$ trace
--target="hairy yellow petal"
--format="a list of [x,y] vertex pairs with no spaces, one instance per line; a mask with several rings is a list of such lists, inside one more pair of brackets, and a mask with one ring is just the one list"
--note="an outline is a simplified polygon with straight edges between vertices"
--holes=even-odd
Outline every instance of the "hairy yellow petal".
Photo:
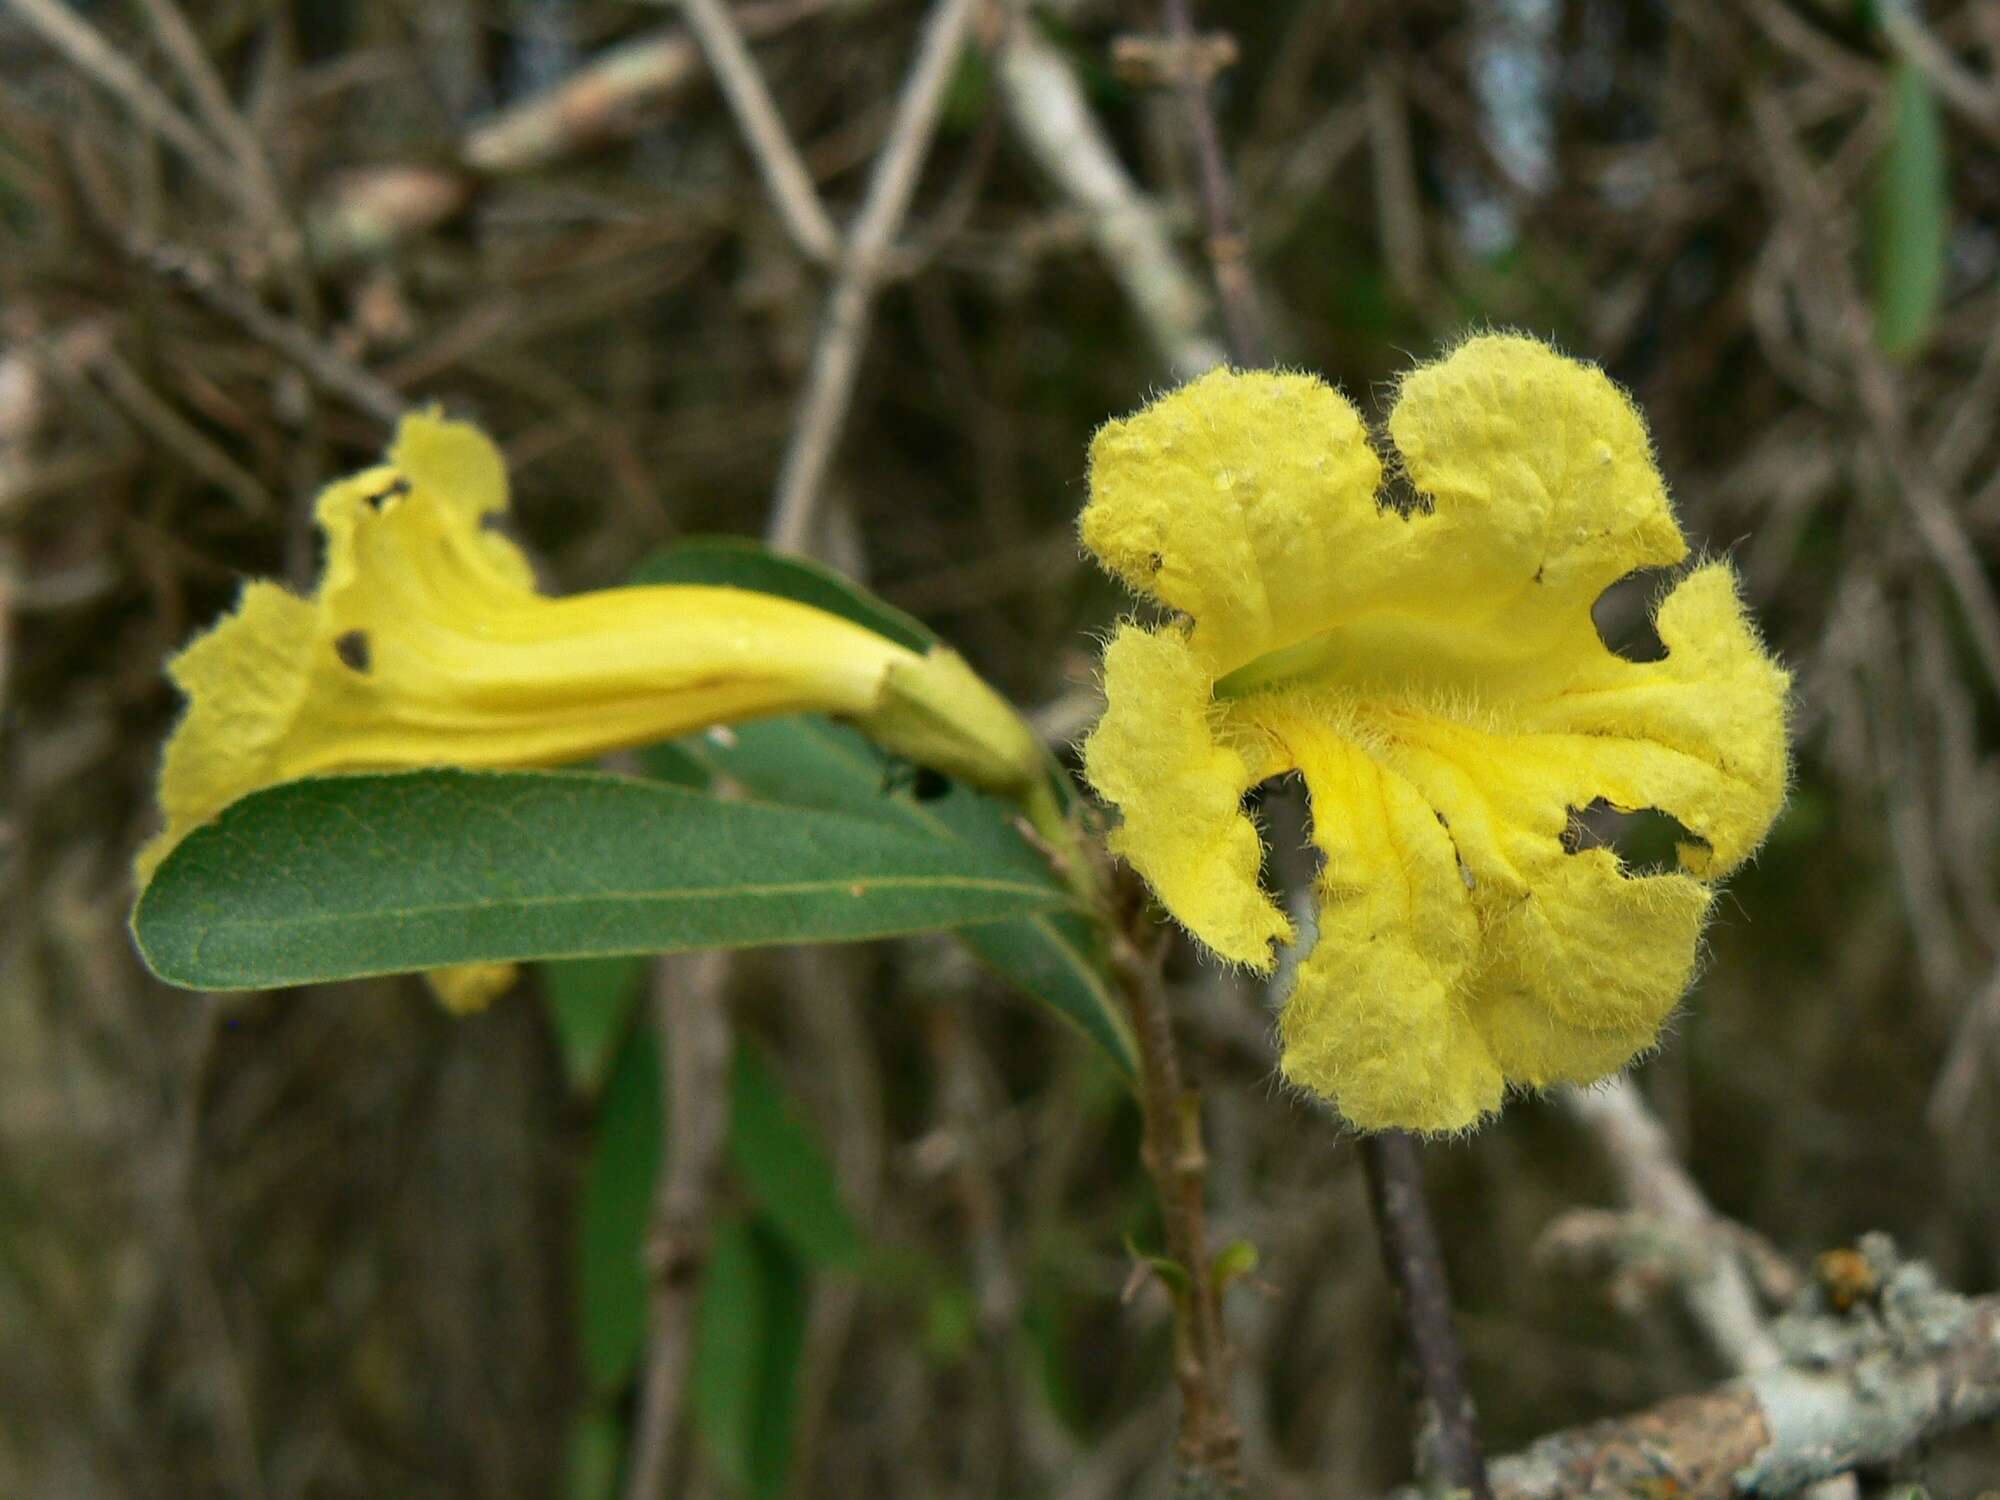
[[1519,706],[1519,723],[1524,730],[1588,737],[1592,742],[1641,742],[1654,748],[1645,786],[1615,791],[1607,784],[1595,792],[1622,807],[1654,806],[1673,814],[1703,843],[1682,848],[1682,865],[1703,879],[1723,878],[1755,850],[1783,805],[1788,782],[1786,713],[1790,676],[1767,656],[1742,603],[1732,569],[1724,562],[1710,562],[1687,574],[1660,605],[1654,623],[1668,654],[1660,661],[1634,664],[1602,651],[1578,663],[1561,690]]
[[1336,390],[1310,375],[1216,370],[1098,432],[1091,446],[1090,501],[1079,522],[1084,543],[1127,585],[1193,617],[1198,647],[1225,671],[1248,657],[1315,633],[1326,625],[1325,607],[1398,538],[1399,524],[1378,514],[1375,496],[1381,468],[1357,412]]
[[1312,800],[1314,841],[1326,858],[1316,886],[1319,935],[1280,1014],[1285,1077],[1330,1098],[1350,1121],[1364,1129],[1395,1127],[1438,1132],[1467,1128],[1500,1105],[1503,1077],[1464,1004],[1463,977],[1479,951],[1480,933],[1450,840],[1430,807],[1411,787],[1346,738],[1287,719],[1274,727],[1305,779]]
[[[1497,697],[1547,691],[1550,672],[1601,654],[1589,609],[1607,586],[1636,569],[1679,562],[1688,551],[1653,459],[1643,422],[1627,397],[1600,371],[1519,336],[1482,336],[1406,376],[1387,426],[1420,507],[1408,516],[1390,508],[1357,514],[1339,536],[1335,573],[1311,595],[1317,624],[1267,638],[1223,678],[1221,693],[1232,697],[1301,679],[1405,695]],[[1208,619],[1197,615],[1197,641]]]
[[[1755,851],[1786,790],[1786,673],[1765,655],[1725,563],[1705,563],[1682,578],[1656,614],[1666,658],[1632,663],[1603,647],[1590,612],[1604,588],[1637,569],[1678,563],[1687,553],[1637,409],[1600,371],[1518,336],[1473,338],[1404,379],[1388,427],[1416,508],[1378,507],[1351,409],[1328,389],[1299,376],[1213,374],[1098,435],[1083,537],[1126,582],[1192,617],[1184,638],[1194,664],[1168,693],[1137,672],[1107,673],[1107,725],[1118,724],[1119,807],[1149,810],[1139,866],[1170,910],[1195,927],[1194,902],[1214,900],[1206,829],[1243,830],[1227,817],[1249,776],[1300,768],[1313,801],[1315,840],[1326,853],[1317,941],[1283,1013],[1284,1070],[1367,1128],[1462,1129],[1496,1106],[1503,1088],[1598,1078],[1651,1044],[1691,978],[1715,880]],[[1610,851],[1567,848],[1571,816],[1600,800],[1622,810],[1663,810],[1686,828],[1678,873],[1634,875]],[[1176,844],[1166,806],[1207,806]],[[1235,842],[1225,856],[1240,891],[1254,853]],[[1203,772],[1203,754],[1233,745],[1257,750]],[[1168,756],[1173,772],[1146,766],[1148,749]]]
[[322,584],[309,601],[266,582],[247,586],[237,612],[186,649],[170,668],[190,705],[165,754],[159,793],[168,824],[137,862],[142,882],[180,839],[231,802],[261,787],[320,772],[441,766],[512,767],[556,764],[673,736],[712,723],[812,709],[850,715],[891,746],[988,786],[1024,782],[1040,769],[1040,752],[1016,715],[947,651],[921,655],[849,621],[780,597],[724,587],[629,587],[551,600],[536,593],[527,559],[495,526],[508,499],[499,453],[474,427],[422,414],[404,420],[388,464],[327,487],[316,508],[328,544]]
[[1252,766],[1241,749],[1216,739],[1209,722],[1212,675],[1178,630],[1170,628],[1155,632],[1125,623],[1105,651],[1105,686],[1110,706],[1084,745],[1084,767],[1091,784],[1124,815],[1110,845],[1144,875],[1176,918],[1195,936],[1224,958],[1267,971],[1273,966],[1272,943],[1291,940],[1291,925],[1258,883],[1262,849],[1255,826],[1241,809],[1242,794],[1265,773]]
[[1533,339],[1491,334],[1469,339],[1442,360],[1415,368],[1403,380],[1387,427],[1410,483],[1433,507],[1413,525],[1420,538],[1410,560],[1422,567],[1412,580],[1428,592],[1421,611],[1430,618],[1478,618],[1538,640],[1538,624],[1589,606],[1609,584],[1635,569],[1678,563],[1688,551],[1653,459],[1644,422],[1628,397],[1597,368],[1564,357]]

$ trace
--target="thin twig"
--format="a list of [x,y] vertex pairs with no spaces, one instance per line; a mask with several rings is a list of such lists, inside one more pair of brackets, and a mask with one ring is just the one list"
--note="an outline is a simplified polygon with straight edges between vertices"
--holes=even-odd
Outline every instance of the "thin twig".
[[190,165],[220,193],[253,211],[256,207],[254,191],[237,166],[163,93],[97,31],[60,0],[5,0],[44,41],[65,55],[77,69],[123,101],[141,121],[178,149]]
[[1940,95],[1989,139],[2000,140],[2000,83],[1982,78],[1961,64],[1951,51],[1924,23],[1909,0],[1881,0],[1876,11],[1883,34],[1897,55],[1925,74]]
[[[1927,461],[1916,451],[1899,382],[1874,342],[1870,316],[1843,255],[1829,252],[1823,237],[1815,234],[1801,246],[1814,260],[1812,270],[1839,305],[1833,328],[1843,342],[1863,415],[1875,429],[1878,444],[1918,538],[1958,603],[1975,650],[1990,680],[2000,686],[2000,599],[1978,561],[1980,555]],[[1816,173],[1781,102],[1769,91],[1757,91],[1750,99],[1751,115],[1778,194],[1799,212],[1800,221],[1822,226],[1835,221],[1836,198]]]
[[261,217],[278,226],[287,220],[265,146],[232,101],[200,39],[174,0],[139,0],[159,42],[184,79],[209,130],[231,154],[244,191],[257,203]]
[[394,425],[409,405],[394,388],[315,336],[303,326],[275,314],[206,259],[186,248],[127,234],[120,245],[132,261],[175,286],[255,339],[290,359],[314,383],[384,423]]
[[225,491],[246,514],[273,514],[278,508],[275,498],[262,483],[152,388],[109,342],[90,357],[89,366],[124,412],[195,472]]
[[1142,1158],[1158,1194],[1168,1257],[1180,1271],[1182,1283],[1172,1288],[1175,1312],[1175,1372],[1182,1398],[1177,1456],[1182,1497],[1230,1496],[1242,1493],[1241,1432],[1232,1413],[1229,1391],[1229,1353],[1206,1228],[1206,1156],[1202,1136],[1199,1097],[1184,1086],[1160,965],[1163,951],[1143,952],[1132,934],[1119,933],[1113,939],[1112,963],[1132,1014],[1139,1058],[1143,1131]]
[[779,478],[768,536],[774,547],[796,553],[810,550],[820,497],[847,416],[877,290],[886,272],[890,245],[906,215],[934,132],[947,88],[977,6],[977,0],[938,0],[926,23],[917,56],[895,109],[889,136],[876,161],[862,207],[845,245],[838,280],[827,298],[807,382]]
[[756,63],[728,10],[717,0],[677,0],[752,153],[781,219],[800,249],[814,261],[833,262],[841,251],[841,235],[823,203]]
[[[1210,102],[1208,80],[1198,69],[1183,68],[1177,81],[1196,158],[1197,177],[1206,228],[1205,248],[1212,263],[1232,356],[1243,365],[1262,365],[1270,361],[1265,326],[1248,265],[1248,243],[1236,205],[1235,190]],[[1195,52],[1196,36],[1189,0],[1162,0],[1167,35],[1187,57]]]
[[1119,283],[1136,316],[1176,376],[1188,379],[1222,362],[1224,352],[1208,332],[1212,303],[1204,285],[1173,244],[1158,209],[1142,195],[1092,111],[1069,60],[1043,37],[1022,3],[1011,14],[1000,50],[996,76],[1011,127],[1063,198],[1078,209],[1110,275]]
[[721,1169],[726,1141],[728,1078],[732,1033],[724,994],[730,961],[726,950],[661,956],[655,963],[651,988],[652,1020],[663,1056],[661,1079],[666,1146],[656,1190],[649,1258],[652,1275],[649,1340],[624,1500],[661,1500],[669,1494],[679,1459],[678,1437],[692,1354],[696,1297],[708,1247],[708,1205]]
[[1622,1195],[1632,1208],[1699,1233],[1711,1251],[1707,1275],[1683,1283],[1683,1298],[1688,1311],[1719,1356],[1738,1372],[1749,1373],[1776,1365],[1781,1357],[1763,1322],[1749,1277],[1729,1240],[1726,1224],[1715,1212],[1677,1156],[1663,1126],[1628,1079],[1620,1075],[1591,1089],[1567,1089],[1561,1098],[1571,1113],[1592,1133],[1613,1169]]
[[229,152],[236,166],[235,179],[247,208],[263,229],[266,248],[275,255],[294,311],[312,328],[320,325],[322,313],[318,293],[305,264],[305,240],[288,208],[264,143],[232,101],[201,40],[175,0],[139,0],[158,40],[183,78],[208,129]]
[[1398,66],[1386,64],[1369,69],[1365,85],[1367,128],[1378,208],[1380,256],[1398,293],[1412,305],[1420,305],[1428,289],[1422,204],[1411,138],[1407,104]]
[[[1621,1074],[1593,1089],[1568,1089],[1562,1097],[1572,1113],[1594,1134],[1618,1177],[1621,1193],[1634,1208],[1692,1232],[1703,1244],[1702,1271],[1677,1279],[1682,1302],[1717,1354],[1739,1373],[1750,1376],[1783,1364],[1782,1352],[1765,1325],[1744,1257],[1746,1234],[1718,1215],[1678,1157],[1663,1125],[1628,1078]],[[1801,1500],[1853,1500],[1858,1488],[1851,1474],[1820,1479]]]
[[1419,1473],[1426,1485],[1468,1495],[1473,1500],[1492,1500],[1475,1410],[1465,1379],[1463,1359],[1452,1325],[1450,1294],[1438,1242],[1425,1199],[1419,1143],[1413,1136],[1398,1130],[1363,1136],[1361,1146],[1380,1243],[1412,1369]]

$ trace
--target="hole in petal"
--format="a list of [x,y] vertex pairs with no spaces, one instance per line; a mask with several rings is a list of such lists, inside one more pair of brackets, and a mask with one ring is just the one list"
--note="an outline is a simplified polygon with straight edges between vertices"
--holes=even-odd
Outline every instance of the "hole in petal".
[[1679,573],[1675,568],[1652,568],[1635,571],[1612,584],[1592,606],[1593,623],[1605,648],[1623,658],[1637,663],[1663,660],[1669,652],[1654,626],[1653,616],[1658,603]]
[[399,475],[380,491],[368,496],[367,501],[371,508],[377,511],[383,510],[389,500],[402,497],[410,493],[412,487],[410,481],[407,477]]
[[356,629],[347,631],[336,638],[334,642],[335,652],[343,664],[357,673],[366,674],[372,669],[372,652],[368,636],[364,631]]
[[1257,825],[1264,850],[1259,879],[1266,890],[1278,892],[1308,890],[1315,884],[1325,859],[1323,853],[1311,840],[1311,807],[1303,778],[1297,771],[1288,771],[1249,788],[1241,802],[1242,811]]
[[1622,874],[1636,878],[1673,873],[1679,870],[1678,846],[1684,843],[1701,844],[1706,843],[1670,814],[1655,808],[1622,811],[1600,797],[1582,808],[1569,808],[1569,822],[1560,840],[1566,852],[1574,854],[1587,849],[1609,848],[1619,860]]

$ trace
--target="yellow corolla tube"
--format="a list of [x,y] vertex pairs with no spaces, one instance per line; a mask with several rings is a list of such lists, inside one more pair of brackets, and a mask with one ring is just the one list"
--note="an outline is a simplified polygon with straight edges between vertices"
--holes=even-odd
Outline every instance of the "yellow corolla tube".
[[[1590,613],[1606,587],[1637,569],[1682,564],[1688,552],[1635,407],[1602,373],[1524,337],[1482,336],[1404,379],[1387,430],[1416,503],[1384,503],[1381,459],[1354,407],[1317,378],[1278,372],[1215,371],[1097,434],[1082,539],[1112,572],[1173,614],[1159,626],[1121,625],[1105,652],[1106,712],[1084,746],[1087,777],[1122,816],[1111,840],[1192,934],[1221,957],[1268,973],[1293,925],[1260,882],[1261,843],[1241,799],[1259,780],[1294,771],[1305,781],[1322,867],[1315,884],[1316,935],[1281,1012],[1282,1071],[1364,1129],[1463,1130],[1498,1108],[1507,1088],[1597,1080],[1650,1046],[1691,979],[1714,884],[1754,852],[1781,807],[1787,782],[1786,675],[1764,652],[1725,562],[1687,568],[1656,609],[1665,659],[1635,663],[1605,648]],[[1577,848],[1573,816],[1600,800],[1620,810],[1664,810],[1688,832],[1674,872],[1635,874],[1609,848]]]
[[[667,585],[617,588],[557,599],[537,593],[526,557],[500,530],[509,500],[497,449],[475,427],[422,413],[403,420],[385,464],[328,486],[316,503],[327,555],[318,592],[304,599],[269,581],[247,584],[236,612],[187,647],[169,667],[189,706],[166,748],[158,790],[166,824],[136,862],[142,883],[181,839],[251,790],[317,773],[449,765],[492,768],[548,766],[676,736],[708,725],[804,710],[842,715],[892,750],[1002,794],[1027,796],[1042,772],[1043,753],[1015,711],[948,649],[919,653],[845,619],[788,599],[729,587]],[[503,966],[469,966],[437,975],[439,993],[456,1006],[475,1006],[507,978]]]

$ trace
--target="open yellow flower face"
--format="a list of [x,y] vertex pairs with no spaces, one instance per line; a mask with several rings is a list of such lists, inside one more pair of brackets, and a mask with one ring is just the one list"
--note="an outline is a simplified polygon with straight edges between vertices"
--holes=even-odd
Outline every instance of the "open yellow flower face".
[[[177,656],[170,669],[190,704],[166,751],[158,790],[167,825],[137,860],[142,884],[180,839],[237,799],[265,786],[323,772],[451,767],[544,767],[672,737],[708,725],[788,712],[823,711],[847,717],[891,749],[1000,793],[1018,792],[1042,773],[1042,752],[1015,712],[947,649],[919,653],[848,620],[792,600],[738,588],[679,585],[618,588],[557,599],[537,593],[526,557],[498,529],[508,503],[501,455],[476,428],[428,414],[405,418],[385,464],[329,486],[316,503],[327,559],[318,592],[304,599],[269,581],[248,584],[236,612]],[[507,966],[481,965],[435,975],[446,1002],[470,1008],[506,981]]]
[[[1192,934],[1223,957],[1268,972],[1293,926],[1260,884],[1261,843],[1241,799],[1260,780],[1298,770],[1308,790],[1318,850],[1317,937],[1281,1015],[1284,1075],[1329,1098],[1360,1128],[1464,1129],[1498,1107],[1506,1087],[1598,1080],[1650,1045],[1690,980],[1712,887],[1759,844],[1784,799],[1786,674],[1764,654],[1723,561],[1686,572],[1656,610],[1664,660],[1630,662],[1602,645],[1590,610],[1608,586],[1636,569],[1681,563],[1687,552],[1637,411],[1603,374],[1523,337],[1479,337],[1404,378],[1387,432],[1420,503],[1406,512],[1380,503],[1381,463],[1353,406],[1315,377],[1217,370],[1097,434],[1082,538],[1113,574],[1182,617],[1155,629],[1122,624],[1104,656],[1108,709],[1084,748],[1088,778],[1123,815],[1112,841]],[[1621,810],[1661,809],[1690,832],[1675,872],[1634,876],[1610,850],[1566,843],[1572,814],[1600,799]]]

